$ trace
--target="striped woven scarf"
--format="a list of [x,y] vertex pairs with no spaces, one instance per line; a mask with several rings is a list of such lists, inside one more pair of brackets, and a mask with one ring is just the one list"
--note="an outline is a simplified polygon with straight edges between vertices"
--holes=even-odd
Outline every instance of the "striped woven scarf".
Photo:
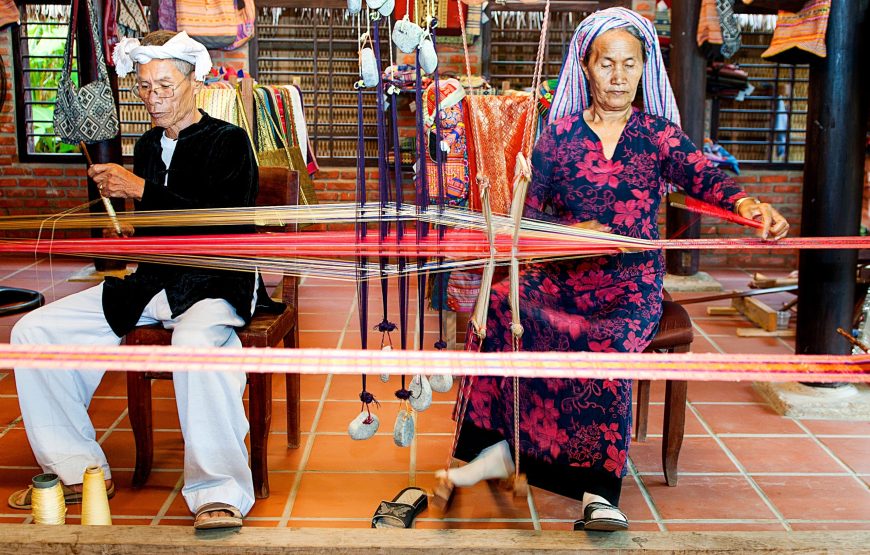
[[596,12],[582,21],[578,26],[572,39],[560,76],[549,117],[551,123],[559,119],[582,111],[588,107],[590,103],[588,83],[581,69],[581,63],[594,39],[606,31],[632,26],[636,27],[641,33],[644,39],[647,58],[642,79],[645,110],[650,113],[664,117],[679,125],[680,118],[674,95],[667,76],[654,26],[650,21],[632,10],[616,7]]

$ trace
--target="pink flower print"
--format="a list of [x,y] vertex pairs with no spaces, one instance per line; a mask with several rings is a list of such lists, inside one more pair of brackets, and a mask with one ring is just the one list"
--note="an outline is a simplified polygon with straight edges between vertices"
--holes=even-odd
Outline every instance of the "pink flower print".
[[576,291],[591,289],[598,289],[606,286],[612,284],[612,276],[599,269],[593,271],[591,266],[582,266],[575,271],[570,269],[568,273],[569,276],[566,283]]
[[640,229],[641,236],[647,236],[647,237],[651,236],[653,229],[653,225],[650,217],[646,217],[641,220]]
[[608,445],[607,450],[608,459],[604,464],[604,468],[608,471],[612,472],[618,476],[621,476],[626,460],[627,454],[625,450],[619,450],[613,445]]
[[605,440],[611,443],[616,443],[617,441],[622,439],[622,435],[618,431],[619,427],[618,423],[611,423],[609,426],[605,424],[601,424],[599,427],[602,432],[603,432]]
[[708,164],[708,160],[700,150],[688,154],[687,161],[688,163],[694,165],[694,172],[699,172],[706,168]]
[[580,315],[560,314],[550,316],[550,318],[554,324],[555,329],[562,333],[567,333],[571,338],[576,340],[580,335],[582,331],[588,328],[588,321]]
[[578,164],[578,168],[583,176],[592,183],[601,186],[608,186],[614,188],[618,188],[620,181],[619,176],[624,170],[624,165],[620,162],[606,159],[601,155],[593,151],[589,153],[585,156],[584,161]]
[[545,278],[541,284],[541,288],[540,289],[543,294],[553,296],[558,296],[560,292],[559,287],[549,278]]
[[591,294],[587,293],[582,295],[575,297],[575,305],[579,311],[584,312],[588,312],[594,305]]
[[617,201],[614,205],[614,210],[616,213],[613,220],[615,224],[629,227],[633,225],[637,219],[641,216],[640,211],[637,207],[637,201],[633,200],[627,201]]
[[561,135],[571,130],[571,129],[578,120],[576,115],[572,115],[558,119],[555,123],[555,135]]
[[643,294],[639,292],[635,293],[633,293],[629,294],[628,299],[629,303],[634,304],[638,304],[642,302],[643,300]]
[[650,196],[650,191],[646,190],[632,189],[631,191],[633,196],[637,199],[637,208],[644,211],[647,211],[651,209],[653,204],[653,200]]
[[610,390],[613,395],[618,395],[618,389],[620,385],[619,381],[606,379],[602,383],[602,389]]
[[640,320],[629,320],[628,319],[627,324],[630,330],[635,331],[639,331],[641,328],[640,324]]
[[593,352],[616,352],[615,348],[611,346],[613,341],[610,339],[606,339],[600,342],[594,341],[590,339],[588,342],[589,350]]
[[680,141],[678,137],[676,137],[676,127],[669,125],[661,132],[657,133],[656,138],[660,146],[661,154],[667,157],[670,153],[670,149],[679,147]]
[[623,289],[621,287],[613,286],[601,288],[597,292],[598,296],[605,302],[611,302],[623,293]]
[[637,336],[634,332],[630,332],[627,339],[623,343],[624,348],[629,352],[641,352],[645,346],[642,338]]

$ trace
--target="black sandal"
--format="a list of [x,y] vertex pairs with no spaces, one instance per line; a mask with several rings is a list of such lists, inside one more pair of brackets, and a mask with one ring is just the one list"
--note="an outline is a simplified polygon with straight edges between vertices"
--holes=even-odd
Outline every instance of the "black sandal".
[[[596,502],[591,502],[584,508],[584,519],[574,521],[574,531],[614,531],[627,530],[629,526],[627,516],[618,508],[608,503]],[[612,510],[617,512],[622,516],[623,520],[612,518],[592,518],[592,513],[596,510]]]
[[372,528],[411,528],[414,520],[428,505],[427,493],[422,489],[415,487],[408,487],[399,492],[392,501],[382,501],[372,519]]

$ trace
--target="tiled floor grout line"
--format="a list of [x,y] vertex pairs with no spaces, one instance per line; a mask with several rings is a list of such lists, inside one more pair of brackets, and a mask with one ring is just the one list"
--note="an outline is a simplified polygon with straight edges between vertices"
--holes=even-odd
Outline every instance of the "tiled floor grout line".
[[152,517],[151,525],[157,525],[165,516],[178,494],[182,489],[184,482],[184,473],[182,472],[173,488],[153,518]]
[[100,446],[102,446],[103,442],[112,434],[121,422],[127,416],[128,410],[127,408],[124,408],[116,419],[103,433],[97,441]]
[[857,473],[857,472],[848,465],[825,444],[814,435],[800,420],[792,419],[793,422],[805,431],[814,442],[839,464],[847,473],[850,476],[865,488],[865,489],[870,490],[870,484],[866,483]]
[[414,428],[415,433],[409,449],[409,486],[417,486],[416,479],[417,471],[416,467],[417,463],[417,451],[419,436],[416,432],[418,425],[418,415],[417,411],[412,411]]
[[689,408],[704,428],[713,438],[726,455],[742,474],[744,478],[750,486],[759,496],[768,508],[776,517],[787,531],[793,531],[790,525],[785,517],[766,495],[758,484],[750,475],[744,466],[711,427],[691,403],[687,403],[687,408]]
[[297,468],[293,483],[282,513],[278,526],[285,527],[289,521],[301,483],[316,437],[315,431],[323,411],[328,392],[331,385],[332,375],[327,375],[321,397],[321,401],[318,405],[310,428],[311,433],[307,440]]
[[4,428],[0,433],[0,438],[3,438],[10,430],[15,429],[22,419],[21,414],[17,417],[7,425]]
[[11,279],[20,273],[32,268],[32,267],[37,266],[42,259],[39,259],[33,262],[32,262],[27,265],[12,271],[12,273],[2,276],[1,280]]
[[532,490],[529,486],[527,493],[527,503],[529,508],[530,514],[530,519],[532,523],[534,530],[538,531],[542,530],[540,517],[539,516],[533,496]]
[[[279,522],[279,526],[286,527],[289,521],[307,464],[311,454],[316,437],[316,430],[323,412],[326,401],[331,386],[332,378],[332,374],[327,374],[319,402],[310,429],[310,435],[305,444],[304,450],[300,459],[294,481]],[[353,317],[357,305],[355,296],[354,295],[346,320],[345,325],[338,339],[336,348],[340,349],[342,345],[347,329]]]
[[638,473],[634,463],[629,456],[628,467],[630,473],[638,487],[658,527],[660,532],[666,532],[667,528],[655,503],[645,484]]
[[706,340],[715,348],[717,352],[721,354],[726,354],[723,350],[714,339],[701,328],[697,323],[693,322],[692,327],[699,332],[701,336]]
[[357,307],[357,298],[354,294],[351,304],[349,312],[343,328],[340,334],[336,345],[336,349],[341,349],[343,345],[344,339],[347,333],[348,328],[353,317],[355,311]]

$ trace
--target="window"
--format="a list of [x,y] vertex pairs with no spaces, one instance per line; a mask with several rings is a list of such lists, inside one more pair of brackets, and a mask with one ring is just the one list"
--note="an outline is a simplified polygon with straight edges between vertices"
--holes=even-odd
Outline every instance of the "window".
[[[354,21],[348,16],[345,8],[322,8],[316,9],[288,8],[259,11],[257,23],[257,50],[250,57],[257,60],[257,78],[260,83],[274,85],[297,83],[302,90],[306,121],[313,149],[322,165],[354,165],[358,154],[357,120],[359,116],[356,92],[352,85],[359,79],[358,60],[358,34]],[[364,137],[366,157],[373,160],[377,155],[376,127],[373,89],[364,90]],[[386,23],[381,30],[382,66],[388,65],[390,44]]]
[[712,107],[710,136],[732,154],[742,164],[770,166],[775,165],[801,166],[804,160],[804,147],[806,138],[807,100],[809,72],[808,66],[776,64],[761,58],[760,54],[766,50],[770,42],[771,34],[743,31],[742,36],[743,46],[731,61],[738,64],[749,76],[748,80],[755,90],[742,101],[738,101],[732,96],[714,96],[711,103]]
[[[16,81],[18,143],[21,158],[34,155],[62,155],[78,152],[78,147],[62,143],[54,134],[53,117],[57,86],[62,69],[69,22],[69,6],[63,6],[35,6],[27,6],[22,10],[21,25],[13,31],[13,41]],[[73,64],[72,78],[77,84],[76,60]]]
[[[69,23],[69,6],[56,4],[25,5],[22,9],[21,25],[13,28],[13,51],[17,105],[16,110],[19,156],[22,161],[81,162],[78,146],[62,143],[54,133],[53,118],[57,86],[62,70]],[[123,153],[125,157],[132,156],[133,146],[140,135],[150,127],[150,122],[142,104],[129,90],[134,80],[132,75],[119,81],[120,95],[120,117]],[[78,83],[77,62],[74,56],[71,76],[74,82]]]

